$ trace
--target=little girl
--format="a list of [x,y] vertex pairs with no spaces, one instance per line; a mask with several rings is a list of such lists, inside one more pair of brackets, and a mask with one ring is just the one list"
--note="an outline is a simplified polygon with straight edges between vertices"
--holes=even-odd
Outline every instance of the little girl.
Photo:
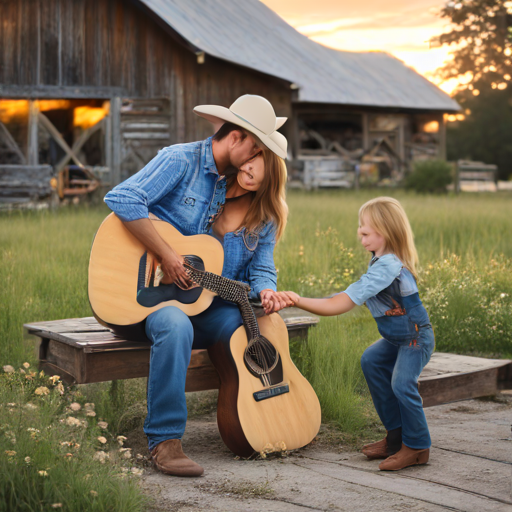
[[418,259],[411,228],[405,212],[397,200],[387,197],[379,197],[365,203],[360,209],[358,235],[362,244],[372,255],[367,273],[344,291],[330,298],[318,299],[300,297],[295,292],[285,292],[297,307],[321,315],[329,316],[345,313],[357,305],[366,304],[375,319],[382,338],[366,349],[360,361],[377,412],[387,431],[386,439],[364,446],[362,451],[370,459],[386,459],[378,466],[382,470],[399,470],[412,465],[428,463],[431,441],[418,387],[418,379],[422,370],[429,360],[434,349],[434,335],[428,315],[420,299],[415,278]]

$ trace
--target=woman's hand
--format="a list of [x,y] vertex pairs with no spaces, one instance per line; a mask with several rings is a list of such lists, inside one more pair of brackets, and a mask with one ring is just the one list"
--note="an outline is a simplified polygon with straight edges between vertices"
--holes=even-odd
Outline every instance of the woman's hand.
[[286,292],[276,292],[270,289],[264,289],[260,294],[262,305],[266,314],[268,315],[290,306],[294,305],[293,301],[286,295]]

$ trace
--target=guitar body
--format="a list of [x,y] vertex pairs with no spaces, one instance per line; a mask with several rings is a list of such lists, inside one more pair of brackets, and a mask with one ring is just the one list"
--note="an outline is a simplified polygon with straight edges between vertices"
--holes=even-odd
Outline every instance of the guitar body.
[[[138,339],[146,337],[141,325],[148,315],[166,306],[177,306],[189,316],[194,316],[209,308],[215,294],[199,287],[185,292],[175,285],[152,286],[152,278],[157,262],[139,241],[128,230],[113,212],[102,223],[94,239],[90,255],[88,289],[89,299],[94,315],[100,323],[131,339]],[[208,235],[184,236],[168,222],[152,220],[153,225],[162,238],[179,254],[196,256],[201,260],[205,270],[220,275],[222,271],[224,256],[221,244],[214,238]]]
[[248,371],[244,361],[244,352],[248,342],[245,327],[241,327],[233,334],[229,345],[218,343],[209,349],[209,355],[219,374],[221,382],[218,401],[217,418],[220,433],[225,444],[236,454],[243,457],[249,457],[256,452],[289,450],[301,448],[311,442],[319,431],[321,420],[321,408],[317,397],[312,387],[295,366],[290,357],[288,332],[285,324],[279,314],[275,313],[270,315],[257,318],[261,334],[271,341],[280,354],[280,364],[271,373],[273,387],[279,389],[283,384],[288,386],[287,392],[256,401],[254,394],[269,388],[262,384],[261,380]]

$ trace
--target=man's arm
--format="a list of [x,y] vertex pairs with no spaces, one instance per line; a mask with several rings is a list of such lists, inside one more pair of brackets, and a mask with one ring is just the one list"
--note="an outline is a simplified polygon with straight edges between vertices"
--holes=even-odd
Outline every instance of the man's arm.
[[151,252],[156,256],[166,277],[163,281],[164,283],[175,282],[186,289],[191,283],[183,267],[183,257],[179,255],[164,241],[148,218],[149,206],[156,203],[167,194],[173,190],[183,175],[186,166],[178,154],[167,149],[162,150],[140,171],[136,174],[117,186],[105,196],[105,202],[120,219],[129,231]]
[[183,288],[187,288],[192,284],[185,271],[183,266],[184,258],[180,255],[164,241],[155,228],[149,218],[144,218],[126,222],[123,221],[124,226],[145,246],[147,250],[154,254],[159,262],[166,277],[161,281],[164,283],[174,282]]

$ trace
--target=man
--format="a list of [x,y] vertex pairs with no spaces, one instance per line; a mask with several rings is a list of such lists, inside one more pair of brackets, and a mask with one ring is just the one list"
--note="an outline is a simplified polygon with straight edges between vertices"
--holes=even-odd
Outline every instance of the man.
[[[123,222],[126,227],[159,261],[165,276],[163,283],[174,282],[184,289],[192,285],[183,266],[184,258],[161,238],[149,219],[150,213],[172,224],[184,235],[193,235],[207,232],[224,205],[226,189],[225,171],[230,167],[239,168],[266,147],[282,158],[286,158],[287,141],[277,130],[287,118],[276,118],[272,105],[262,96],[244,95],[236,100],[229,109],[212,105],[198,106],[193,111],[219,128],[214,137],[198,142],[170,146],[164,149],[138,173],[116,187],[106,195],[105,202]],[[194,331],[203,330],[212,342],[227,340],[241,323],[241,318],[235,305],[225,304],[221,310],[211,307],[193,319],[196,323],[193,331],[188,318],[176,308],[169,307],[151,314],[146,321],[146,334],[152,342],[148,383],[148,412],[144,426],[153,460],[159,471],[176,476],[200,476],[204,469],[184,455],[180,444],[186,422],[185,380],[193,343]],[[286,305],[282,295],[270,288],[261,291],[261,298],[268,311],[277,311]]]

